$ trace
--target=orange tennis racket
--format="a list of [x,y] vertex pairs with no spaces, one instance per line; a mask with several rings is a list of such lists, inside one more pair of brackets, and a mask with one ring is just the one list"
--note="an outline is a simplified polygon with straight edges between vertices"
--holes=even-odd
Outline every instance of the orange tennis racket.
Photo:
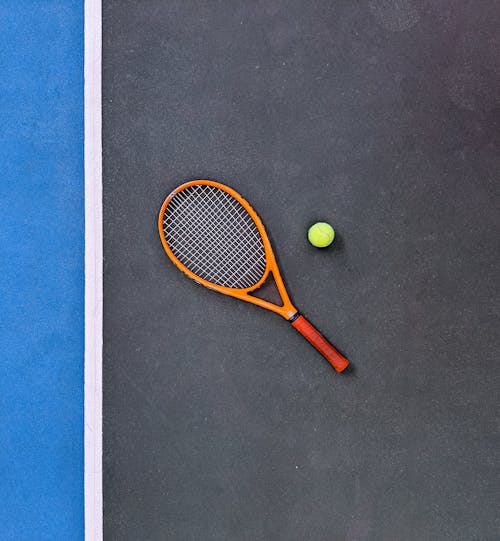
[[[207,180],[194,180],[181,185],[170,193],[161,207],[158,223],[160,237],[165,251],[174,264],[190,278],[209,288],[270,310],[282,316],[320,352],[339,373],[350,364],[298,311],[291,302],[286,290],[269,240],[261,220],[247,201],[234,190],[218,182]],[[273,277],[282,301],[282,306],[252,295],[268,278],[270,273]]]

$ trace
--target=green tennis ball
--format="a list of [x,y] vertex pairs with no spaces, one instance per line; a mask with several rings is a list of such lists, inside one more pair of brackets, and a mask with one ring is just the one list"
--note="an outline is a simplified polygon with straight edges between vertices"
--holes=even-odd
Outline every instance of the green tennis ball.
[[320,248],[324,248],[328,246],[333,242],[335,235],[334,230],[330,224],[323,222],[318,222],[311,226],[308,231],[308,239],[311,244],[316,247]]

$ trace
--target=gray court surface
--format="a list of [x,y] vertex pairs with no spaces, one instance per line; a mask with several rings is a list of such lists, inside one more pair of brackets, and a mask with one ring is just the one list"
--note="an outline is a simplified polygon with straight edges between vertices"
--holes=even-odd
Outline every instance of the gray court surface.
[[[105,225],[104,461],[105,539],[121,541],[380,541],[495,541],[499,540],[499,355],[500,7],[497,2],[375,1],[104,1],[104,211]],[[155,224],[161,203],[173,187],[192,178],[217,179],[235,188],[254,204],[267,227],[294,303],[351,359],[355,369],[341,376],[281,317],[203,288],[183,276],[164,255]],[[333,247],[322,252],[306,244],[306,228],[317,220],[331,221],[339,235]]]

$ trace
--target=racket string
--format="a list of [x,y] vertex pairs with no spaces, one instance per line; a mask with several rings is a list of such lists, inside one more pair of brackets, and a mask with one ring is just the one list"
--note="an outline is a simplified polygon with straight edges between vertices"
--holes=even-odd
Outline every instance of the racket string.
[[[230,212],[235,220],[232,224],[238,225],[239,220],[242,219],[246,222],[247,227],[252,234],[256,240],[250,243],[251,247],[258,249],[262,243],[261,238],[252,219],[242,206],[230,206]],[[252,279],[258,280],[262,275],[265,269],[265,261],[264,261],[260,270],[261,272],[257,275],[254,274],[251,265],[237,281],[242,281],[246,274],[250,274]],[[241,270],[245,264],[251,263],[250,257],[247,255],[236,270],[229,278],[234,278],[237,272]],[[215,189],[217,197],[219,195],[224,197],[223,202],[231,202],[232,198],[228,193]],[[251,226],[255,226],[252,229]]]
[[[203,248],[207,239],[205,232],[211,229],[213,234],[214,230],[205,220],[200,220],[201,225],[208,228],[204,231],[202,227],[195,230],[195,234],[198,240],[198,249],[200,252],[198,259],[194,259],[184,252],[180,246],[176,246],[180,251],[180,255],[185,257],[196,266],[197,271],[203,270],[205,265],[213,266],[215,259]],[[229,281],[236,277],[240,273],[240,268],[245,266],[249,261],[248,257],[243,260],[238,266],[234,267],[237,263],[231,252],[227,250],[223,251],[221,249],[221,254],[224,255],[225,259],[228,264],[228,269],[223,269],[221,275],[224,280]],[[256,276],[250,267],[248,271],[252,279],[257,280],[261,276]],[[242,277],[238,276],[239,280],[234,284],[238,286],[242,285],[241,280]],[[212,273],[208,273],[208,277],[212,279],[217,277]],[[264,265],[260,270],[264,271]],[[224,229],[221,234],[225,234]],[[221,232],[215,231],[216,234]]]
[[163,219],[163,227],[166,241],[174,254],[187,268],[200,277],[216,284],[228,287],[241,288],[251,287],[260,280],[266,269],[265,249],[258,229],[252,218],[241,204],[233,197],[222,189],[206,185],[193,185],[174,195],[166,209]]
[[[232,228],[232,233],[241,233],[241,228],[237,228],[238,222],[234,220],[241,218],[247,219],[247,226],[254,226],[253,221],[247,213],[241,208],[244,214],[237,215],[234,211],[235,206],[229,206],[229,210],[233,218],[233,222],[229,222],[229,232]],[[246,264],[250,263],[250,259],[247,255],[237,267],[233,273],[225,277],[229,279],[233,279],[240,269]],[[246,273],[250,274],[253,280],[258,281],[265,269],[265,264],[263,264],[258,275],[253,274],[251,265],[247,270]],[[210,188],[215,196],[226,195],[225,193],[220,190]],[[225,238],[230,238],[228,235],[228,227],[222,228]],[[231,252],[229,255],[231,263],[238,264],[231,255]],[[223,203],[227,202],[231,204],[231,200],[228,194],[225,202],[224,200]],[[228,207],[218,205],[219,210],[223,210]],[[233,250],[237,247],[234,242],[230,243]],[[255,242],[251,243],[253,247],[258,248],[258,244]],[[228,225],[223,223],[217,225]],[[240,285],[239,283],[234,285]]]
[[[246,258],[233,270],[232,268],[235,262],[235,260],[231,253],[226,250],[224,254],[226,262],[230,264],[227,272],[222,271],[222,278],[227,281],[230,281],[238,275],[241,267],[245,266],[248,262],[250,258]],[[181,254],[188,258],[188,261],[196,265],[196,270],[202,270],[204,264],[213,265],[214,261],[214,257],[207,257],[207,251],[202,248],[201,253],[201,259],[199,256],[198,260],[194,260],[181,250]],[[198,245],[198,249],[204,245],[206,238],[203,228],[196,228],[195,232],[196,237],[199,241]],[[219,234],[223,234],[227,238],[226,231],[222,230],[216,231],[205,220],[201,220],[200,223],[212,230],[212,233]],[[237,286],[242,286],[246,285],[244,280],[245,276],[238,276],[234,285]],[[250,274],[253,280],[257,280],[261,277],[255,275],[250,267],[246,272]],[[217,277],[212,273],[208,273],[208,278],[213,279]],[[266,266],[262,265],[260,270],[263,272]],[[234,248],[234,246],[229,246],[229,248]],[[219,250],[222,248],[219,245]],[[234,226],[236,224],[230,224]]]
[[[224,225],[220,222],[215,224],[219,226],[219,229],[214,229],[214,226],[212,222],[205,219],[205,215],[200,215],[200,223],[203,222],[202,225],[211,229],[212,233],[220,236],[221,232],[230,240],[228,248],[235,248],[238,246],[233,242],[231,242],[231,238],[227,235],[228,231],[221,231],[220,226]],[[211,210],[208,206],[203,209],[211,213]],[[223,245],[218,248],[224,249]],[[193,225],[196,226],[197,225],[196,221]],[[201,233],[205,232],[202,228]]]
[[[206,239],[206,234],[209,229],[216,234],[220,234],[220,231],[214,230],[212,224],[204,219],[204,215],[199,214],[200,220],[196,225],[206,226],[207,229],[197,227],[195,232],[198,245],[202,247],[200,252],[205,256],[207,251],[202,248]],[[194,261],[178,246],[181,254],[185,256],[192,263],[196,265],[198,269],[202,268],[197,263],[197,261]],[[225,252],[224,255],[230,259],[230,261],[234,263],[234,259],[231,255],[231,253],[226,250],[220,250]],[[239,268],[229,276],[223,272],[223,276],[225,279],[229,279],[233,278],[236,273],[239,269]],[[248,272],[250,271],[251,277],[257,282],[261,275],[257,276],[251,272],[251,267]],[[242,264],[248,263],[250,259],[246,258]],[[213,259],[209,258],[208,263],[213,263]],[[265,267],[265,263],[260,270],[264,271]],[[231,226],[235,229],[236,224],[232,223]],[[227,239],[226,231],[224,231],[225,236]],[[239,283],[235,286],[241,287]],[[233,243],[232,248],[236,247]],[[205,208],[202,210],[206,210],[211,211]],[[176,206],[176,210],[180,209]],[[255,243],[252,244],[255,246]],[[181,199],[181,203],[183,202]]]
[[235,223],[242,219],[250,226],[249,232],[253,235],[254,238],[260,245],[261,241],[261,237],[251,217],[241,205],[235,206],[230,204],[234,199],[228,194],[220,190],[214,188],[215,192],[215,195],[222,197],[223,204],[229,204],[229,209],[232,215],[236,221]]

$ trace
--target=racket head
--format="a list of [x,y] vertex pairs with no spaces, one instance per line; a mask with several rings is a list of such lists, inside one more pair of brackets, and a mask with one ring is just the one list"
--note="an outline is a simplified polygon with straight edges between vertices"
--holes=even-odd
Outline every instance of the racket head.
[[[280,314],[287,319],[293,316],[296,312],[287,295],[274,255],[269,239],[261,220],[250,204],[237,192],[224,184],[210,180],[192,180],[179,186],[168,195],[161,208],[158,219],[158,228],[162,244],[170,260],[186,275],[198,283],[216,291],[256,304]],[[202,255],[215,258],[214,251],[224,232],[217,229],[211,237],[211,225],[227,218],[228,210],[221,207],[225,200],[231,208],[233,222],[228,224],[226,230],[231,236],[231,228],[236,228],[245,238],[246,243],[251,235],[253,244],[248,250],[238,250],[237,241],[234,237],[225,253],[229,254],[231,249],[236,250],[236,263],[224,279],[216,273],[211,276],[204,267],[205,262],[195,258],[200,257],[200,250],[205,250]],[[283,301],[282,307],[248,294],[260,287],[267,279],[271,271]],[[231,280],[230,274],[238,273],[238,267],[246,264],[249,259],[251,264],[251,269],[245,277],[239,276],[240,280]],[[197,242],[196,235],[201,232],[204,236],[201,242]],[[194,256],[189,250],[189,242],[194,243]],[[224,265],[226,260],[221,256],[220,264]],[[200,202],[205,197],[206,206]],[[215,205],[212,214],[210,205]],[[180,204],[185,208],[179,212]],[[207,242],[207,246],[203,246],[203,240]],[[232,251],[229,257],[233,257]]]

